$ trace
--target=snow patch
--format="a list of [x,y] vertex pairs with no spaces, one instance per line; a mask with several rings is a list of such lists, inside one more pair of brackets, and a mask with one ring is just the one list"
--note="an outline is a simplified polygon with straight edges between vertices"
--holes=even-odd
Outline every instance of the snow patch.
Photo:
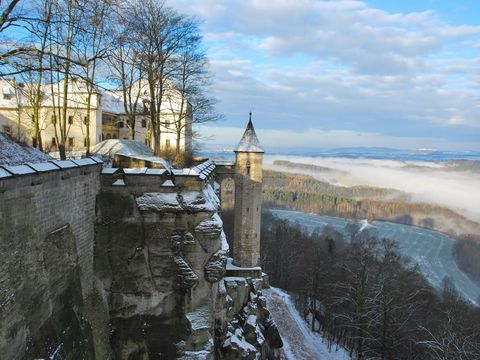
[[311,332],[309,326],[303,319],[293,303],[289,294],[280,289],[271,287],[262,291],[267,299],[267,307],[277,326],[282,337],[284,354],[288,360],[316,359],[335,360],[350,360],[350,357],[345,349],[334,344],[329,348],[327,341],[318,333]]
[[16,142],[13,138],[6,134],[0,132],[0,165],[19,165],[24,164],[28,162],[35,163],[41,162],[45,162],[49,161],[53,159],[52,157],[42,152],[35,148],[22,144]]
[[163,212],[173,212],[182,211],[182,208],[179,203],[177,197],[177,193],[145,193],[141,196],[136,198],[136,202],[138,207],[140,211]]

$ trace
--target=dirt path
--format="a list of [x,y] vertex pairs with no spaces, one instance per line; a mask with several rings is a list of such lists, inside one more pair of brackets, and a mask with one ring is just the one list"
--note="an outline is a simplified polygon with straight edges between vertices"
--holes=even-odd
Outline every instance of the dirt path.
[[327,360],[346,360],[350,359],[347,352],[342,349],[335,350],[335,346],[330,353],[327,344],[323,340],[319,334],[312,333],[294,306],[289,295],[280,289],[275,288],[271,288],[263,291],[267,299],[267,306],[281,334],[284,343],[283,352],[284,359],[293,360],[308,360],[312,359]]

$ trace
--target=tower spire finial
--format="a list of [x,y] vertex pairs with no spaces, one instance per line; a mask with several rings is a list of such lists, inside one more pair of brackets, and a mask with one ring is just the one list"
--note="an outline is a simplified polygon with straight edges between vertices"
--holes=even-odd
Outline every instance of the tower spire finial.
[[253,120],[252,119],[252,113],[250,110],[249,115],[249,121]]

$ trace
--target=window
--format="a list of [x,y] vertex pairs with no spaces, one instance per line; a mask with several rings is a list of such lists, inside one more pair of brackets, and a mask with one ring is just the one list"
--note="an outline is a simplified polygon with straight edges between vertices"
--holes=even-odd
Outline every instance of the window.
[[117,139],[117,135],[115,134],[113,134],[112,138],[115,139]]
[[107,133],[106,137],[107,139],[111,139],[111,134],[109,133]]
[[146,128],[147,124],[147,123],[146,119],[142,119],[141,122],[141,126],[142,128]]
[[124,123],[123,122],[119,122],[118,125],[119,128],[124,128]]
[[250,161],[247,161],[246,166],[247,175],[251,174],[250,173],[250,170],[251,166]]
[[84,121],[83,122],[85,126],[86,124],[87,126],[88,122],[87,116],[84,116]]
[[68,139],[68,143],[69,147],[74,147],[74,139],[73,137],[69,137]]
[[247,214],[249,212],[249,208],[247,206],[246,210]]
[[4,125],[3,128],[3,132],[6,134],[10,135],[12,134],[12,130],[10,126]]
[[68,124],[71,124],[69,125],[73,124],[73,116],[68,116]]
[[31,115],[31,120],[33,124],[35,120],[34,115]]
[[51,141],[51,146],[54,147],[57,145],[56,140],[56,139],[54,136]]

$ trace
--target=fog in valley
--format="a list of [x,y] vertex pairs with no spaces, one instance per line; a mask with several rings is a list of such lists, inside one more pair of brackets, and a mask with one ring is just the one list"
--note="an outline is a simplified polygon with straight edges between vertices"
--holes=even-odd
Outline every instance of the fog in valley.
[[[412,161],[340,158],[323,158],[277,155],[266,155],[265,160],[265,169],[309,175],[317,179],[339,186],[369,186],[395,189],[406,192],[411,196],[411,201],[432,203],[448,207],[474,221],[480,222],[480,191],[480,178],[478,170],[471,169],[467,166],[457,167],[455,163],[443,162],[432,162]],[[284,166],[274,165],[274,160],[286,160],[294,163],[316,165],[316,169],[297,168],[293,166]]]

